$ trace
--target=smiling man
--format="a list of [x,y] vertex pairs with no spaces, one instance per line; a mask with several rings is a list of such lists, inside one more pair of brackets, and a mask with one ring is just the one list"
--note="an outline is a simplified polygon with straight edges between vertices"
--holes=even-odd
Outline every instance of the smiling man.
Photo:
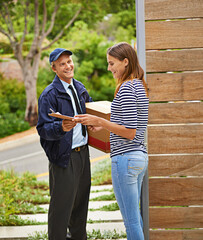
[[[72,52],[62,48],[57,48],[50,54],[49,59],[52,69],[57,74],[51,84],[45,88],[40,97],[38,104],[38,121],[37,128],[41,144],[49,160],[49,179],[50,193],[51,197],[50,201],[48,217],[48,236],[49,240],[61,240],[70,239],[87,240],[86,225],[91,180],[90,171],[89,150],[87,144],[87,136],[86,127],[72,121],[59,119],[49,116],[50,109],[56,112],[73,117],[78,114],[86,113],[85,102],[93,101],[82,83],[74,79],[74,64],[72,58]],[[67,228],[70,230],[67,236]]]

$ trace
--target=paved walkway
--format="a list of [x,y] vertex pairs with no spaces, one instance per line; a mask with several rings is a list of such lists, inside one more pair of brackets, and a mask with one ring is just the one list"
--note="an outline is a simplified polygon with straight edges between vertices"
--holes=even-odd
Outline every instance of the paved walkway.
[[[102,232],[110,230],[111,232],[115,229],[117,233],[125,232],[125,228],[123,222],[120,211],[102,211],[98,210],[92,211],[92,209],[97,209],[103,206],[108,205],[116,202],[114,201],[89,201],[88,222],[95,221],[99,221],[99,223],[87,223],[87,230],[92,232],[93,228],[95,230],[99,230]],[[23,226],[17,226],[11,227],[7,226],[5,227],[0,227],[0,240],[25,240],[30,235],[32,235],[37,232],[47,232],[47,224],[43,225]],[[32,139],[38,137],[34,129],[29,130],[24,133],[17,134],[12,137],[8,137],[0,140],[0,150],[7,148],[8,149],[11,145],[11,143],[17,145],[23,144],[25,142],[34,140]],[[105,185],[101,186],[92,186],[91,189],[90,200],[98,196],[104,195],[111,194],[112,185]],[[28,215],[21,215],[21,218],[25,219],[36,220],[40,222],[47,223],[47,214],[32,214]],[[42,208],[48,209],[48,205],[41,205]]]
[[[91,199],[99,196],[104,195],[111,194],[112,192],[107,190],[112,190],[112,185],[105,185],[101,186],[92,186],[91,190],[89,208],[88,217],[88,221],[102,221],[98,223],[87,223],[87,230],[92,232],[93,228],[95,230],[99,230],[102,232],[110,230],[111,232],[115,229],[117,233],[125,232],[123,221],[121,216],[120,211],[99,211],[101,210],[92,211],[92,209],[97,209],[103,206],[112,204],[117,201],[91,201]],[[33,235],[37,232],[47,232],[47,224],[45,225],[22,226],[6,227],[0,227],[0,240],[17,240],[26,239],[29,235]],[[35,220],[39,222],[47,222],[47,214],[31,214],[27,215],[19,215],[23,219]],[[41,205],[42,208],[48,209],[48,205]],[[100,192],[94,192],[98,190]]]

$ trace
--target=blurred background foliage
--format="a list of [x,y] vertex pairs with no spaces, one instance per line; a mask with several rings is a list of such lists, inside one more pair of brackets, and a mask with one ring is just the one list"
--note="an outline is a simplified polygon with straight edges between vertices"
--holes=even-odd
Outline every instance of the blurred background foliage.
[[[114,96],[115,82],[111,73],[107,71],[106,51],[109,47],[118,42],[123,41],[133,44],[136,42],[135,0],[96,0],[92,1],[86,0],[73,0],[69,1],[63,0],[59,0],[60,6],[57,13],[54,28],[52,32],[47,38],[45,44],[49,43],[64,26],[67,22],[67,16],[73,16],[79,6],[83,6],[83,10],[73,24],[68,28],[60,39],[50,48],[42,52],[41,58],[43,63],[39,69],[37,85],[37,95],[38,97],[46,86],[51,83],[55,75],[52,71],[49,65],[48,60],[49,53],[57,47],[62,47],[73,51],[73,57],[75,68],[75,78],[83,83],[88,90],[94,101],[103,100],[107,100],[112,101]],[[24,121],[24,113],[26,105],[26,100],[24,84],[16,80],[6,79],[1,75],[0,78],[0,138],[29,128],[29,124]],[[12,10],[16,18],[13,22],[16,35],[19,39],[23,34],[22,30],[24,27],[24,16],[23,9],[21,5],[21,1],[17,1],[18,3]],[[5,37],[0,37],[0,48],[1,60],[5,57],[14,58],[13,52],[9,42]],[[29,17],[28,30],[29,34],[26,37],[23,47],[24,53],[28,52],[33,40],[34,24],[35,24],[34,17]],[[47,8],[47,15],[50,19],[54,5],[54,1],[50,0],[46,0]],[[42,12],[39,12],[39,21],[42,21],[43,17]],[[0,24],[3,24],[1,17],[0,18]],[[42,5],[42,0],[38,2]],[[2,6],[0,2],[0,11]],[[29,1],[33,4],[33,0]],[[39,7],[40,11],[43,7]]]
[[5,79],[0,73],[0,128],[0,138],[19,132],[29,129],[30,127],[28,122],[24,121],[24,116],[26,101],[24,84],[14,79],[8,79],[10,80]]

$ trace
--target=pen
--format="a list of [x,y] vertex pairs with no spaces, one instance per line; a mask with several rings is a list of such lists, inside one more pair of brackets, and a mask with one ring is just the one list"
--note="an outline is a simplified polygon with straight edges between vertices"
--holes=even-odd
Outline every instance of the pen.
[[52,113],[55,113],[51,108],[50,109]]

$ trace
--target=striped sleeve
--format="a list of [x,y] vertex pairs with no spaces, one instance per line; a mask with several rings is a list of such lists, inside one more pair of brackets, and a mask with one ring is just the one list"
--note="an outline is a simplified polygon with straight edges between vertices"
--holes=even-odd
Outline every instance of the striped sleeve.
[[137,116],[136,97],[136,93],[135,91],[129,83],[121,86],[119,93],[120,105],[122,113],[122,119],[121,124],[125,126],[126,128],[130,128],[134,129],[137,128]]

